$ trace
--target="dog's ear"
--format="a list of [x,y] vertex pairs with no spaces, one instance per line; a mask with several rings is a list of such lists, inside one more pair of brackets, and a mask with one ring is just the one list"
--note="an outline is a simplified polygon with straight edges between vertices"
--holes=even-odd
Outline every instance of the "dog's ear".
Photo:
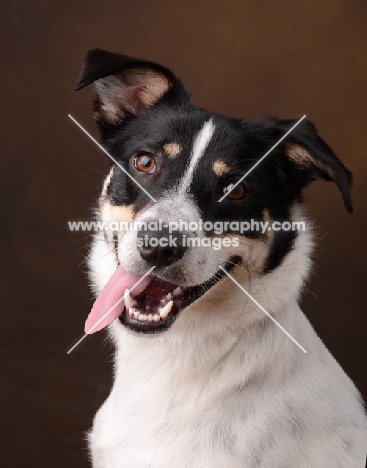
[[[320,178],[329,181],[334,181],[337,185],[342,195],[345,207],[351,214],[353,210],[351,196],[352,178],[352,174],[343,164],[328,145],[318,134],[314,124],[307,120],[303,120],[286,138],[282,144],[283,153],[287,159],[297,166],[298,173],[305,186],[313,180]],[[280,130],[279,135],[286,133],[298,120],[280,120],[276,128]]]
[[74,89],[79,90],[94,82],[96,93],[94,107],[94,117],[99,125],[114,125],[122,122],[129,117],[134,116],[146,108],[152,106],[173,88],[180,88],[181,92],[185,94],[184,87],[174,74],[164,67],[154,63],[98,49],[92,49],[87,55],[77,83]]

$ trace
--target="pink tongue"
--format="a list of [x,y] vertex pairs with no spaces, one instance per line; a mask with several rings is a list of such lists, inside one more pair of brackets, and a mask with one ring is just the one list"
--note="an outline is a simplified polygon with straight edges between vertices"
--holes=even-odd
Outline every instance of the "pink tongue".
[[97,298],[87,319],[85,325],[85,333],[91,334],[101,330],[114,321],[122,312],[124,308],[124,303],[123,296],[126,289],[132,290],[132,296],[136,296],[144,290],[152,280],[153,276],[148,276],[141,280],[142,276],[132,274],[128,273],[119,266],[109,280],[105,287]]

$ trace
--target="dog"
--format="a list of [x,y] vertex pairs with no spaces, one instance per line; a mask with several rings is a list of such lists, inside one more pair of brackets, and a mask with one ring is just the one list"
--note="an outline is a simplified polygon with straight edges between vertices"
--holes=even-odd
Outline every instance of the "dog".
[[[113,386],[109,396],[97,413],[88,438],[92,465],[96,468],[361,468],[365,463],[367,440],[367,418],[361,395],[317,335],[298,305],[299,295],[310,272],[313,238],[309,222],[304,230],[288,229],[291,223],[306,219],[302,199],[303,189],[317,177],[337,184],[347,211],[352,212],[351,190],[352,176],[308,120],[284,120],[273,116],[257,119],[230,118],[196,107],[180,78],[160,64],[98,49],[88,52],[75,90],[94,84],[94,115],[103,145],[113,161],[96,208],[98,221],[119,225],[95,234],[88,261],[91,287],[98,298],[86,322],[87,334],[107,327],[116,349]],[[258,224],[270,226],[277,221],[282,229],[255,229]],[[252,226],[246,231],[237,232],[246,222]],[[228,228],[224,231],[216,229],[218,221]]]

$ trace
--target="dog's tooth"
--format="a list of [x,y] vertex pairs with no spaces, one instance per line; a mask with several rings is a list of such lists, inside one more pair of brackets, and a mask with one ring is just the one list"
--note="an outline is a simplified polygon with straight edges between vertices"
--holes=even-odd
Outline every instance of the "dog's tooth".
[[155,322],[161,321],[160,320],[160,315],[156,314],[154,314],[154,318],[153,316]]
[[139,320],[147,320],[147,317],[149,317],[145,314],[140,314],[138,317]]
[[173,298],[172,297],[171,293],[169,293],[165,296],[165,300],[169,301]]
[[134,311],[134,317],[137,318],[139,317],[140,313],[139,311]]
[[124,298],[125,306],[128,308],[132,308],[137,302],[131,297],[129,289],[126,289],[124,294]]
[[153,314],[149,314],[148,317],[148,321],[151,321],[149,322],[153,321]]
[[180,286],[178,286],[178,287],[174,289],[172,293],[174,297],[175,296],[179,296],[182,292],[182,290]]
[[159,309],[158,310],[161,318],[166,318],[171,310],[173,305],[173,301],[171,300],[163,307]]
[[129,308],[128,311],[129,315],[132,316],[134,315],[134,309],[133,308]]

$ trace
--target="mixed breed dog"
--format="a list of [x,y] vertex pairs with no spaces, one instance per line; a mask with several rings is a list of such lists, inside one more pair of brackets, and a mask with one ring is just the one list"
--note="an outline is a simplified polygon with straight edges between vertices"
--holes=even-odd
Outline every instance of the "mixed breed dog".
[[[202,230],[176,231],[174,245],[140,242],[143,237],[159,240],[168,233],[164,230],[144,232],[129,229],[95,234],[89,258],[90,281],[97,300],[86,322],[86,332],[94,332],[106,327],[116,349],[113,387],[109,396],[97,413],[88,437],[92,464],[94,468],[275,468],[360,468],[364,466],[367,446],[367,418],[360,393],[326,348],[299,307],[298,298],[309,273],[313,241],[311,231],[280,230],[217,233]],[[95,49],[88,52],[76,89],[95,83],[94,114],[104,147],[115,160],[105,181],[96,212],[99,220],[150,222],[160,220],[165,225],[173,220],[202,222],[256,220],[260,222],[305,220],[302,208],[302,191],[312,181],[318,178],[336,182],[346,208],[351,213],[351,174],[319,135],[311,122],[304,120],[239,184],[240,179],[297,121],[270,117],[257,120],[225,117],[194,106],[181,81],[168,69],[155,63],[101,50]],[[191,245],[183,241],[186,237],[198,239],[236,238],[237,242],[223,242],[220,249]],[[295,340],[306,348],[306,354],[237,285],[248,292]]]

